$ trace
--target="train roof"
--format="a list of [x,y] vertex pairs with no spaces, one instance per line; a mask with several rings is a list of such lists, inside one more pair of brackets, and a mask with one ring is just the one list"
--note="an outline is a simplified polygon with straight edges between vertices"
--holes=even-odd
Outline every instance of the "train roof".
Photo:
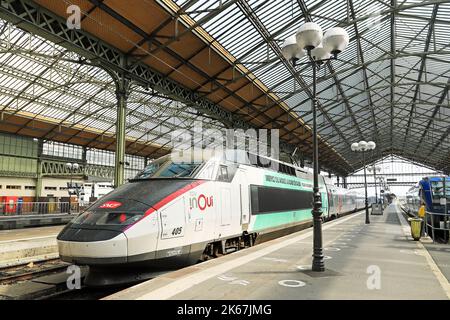
[[[443,181],[443,177],[441,176],[432,176],[428,177],[424,177],[419,181],[419,185],[420,184],[431,182],[438,182]],[[450,177],[447,176],[445,180],[445,181],[450,183]]]
[[[425,177],[424,179],[428,178],[431,181],[442,181],[443,179],[443,177],[435,176],[431,176],[433,177]],[[446,181],[450,181],[450,177],[447,176],[445,180]]]
[[228,161],[242,164],[270,169],[270,165],[266,163],[276,163],[280,166],[288,167],[304,173],[308,173],[308,169],[299,167],[291,163],[289,163],[264,155],[258,154],[240,149],[200,149],[202,150],[193,149],[187,150],[177,151],[162,157],[168,157],[184,159],[189,159],[194,162],[204,162],[213,159],[224,159]]

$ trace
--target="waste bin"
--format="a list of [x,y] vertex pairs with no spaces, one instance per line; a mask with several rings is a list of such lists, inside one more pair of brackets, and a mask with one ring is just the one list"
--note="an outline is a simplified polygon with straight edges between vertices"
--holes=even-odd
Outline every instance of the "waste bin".
[[371,215],[383,215],[383,209],[381,204],[374,203],[373,205],[372,203],[372,208]]
[[423,219],[419,218],[409,218],[408,220],[410,221],[411,227],[411,235],[415,241],[417,241],[421,238],[421,234]]

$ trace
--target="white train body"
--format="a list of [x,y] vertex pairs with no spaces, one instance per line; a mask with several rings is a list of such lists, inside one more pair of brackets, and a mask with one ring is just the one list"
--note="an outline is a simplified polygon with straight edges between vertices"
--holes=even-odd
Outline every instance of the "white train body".
[[[72,263],[89,265],[97,268],[131,266],[162,270],[176,268],[196,262],[206,255],[213,256],[253,245],[256,240],[283,235],[311,224],[312,190],[312,174],[286,163],[272,161],[271,168],[251,164],[264,162],[265,158],[259,157],[249,162],[248,154],[236,162],[236,154],[230,159],[230,152],[226,156],[214,157],[196,164],[177,163],[168,155],[152,163],[134,180],[115,190],[96,202],[67,226],[57,238],[61,259]],[[358,194],[330,185],[320,176],[320,191],[322,195],[323,219],[364,208],[364,202]]]

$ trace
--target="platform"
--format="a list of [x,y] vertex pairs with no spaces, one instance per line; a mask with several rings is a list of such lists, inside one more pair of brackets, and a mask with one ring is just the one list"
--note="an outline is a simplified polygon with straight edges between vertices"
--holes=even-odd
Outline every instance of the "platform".
[[0,216],[0,230],[4,230],[19,229],[24,228],[45,226],[60,225],[64,225],[71,221],[77,214],[58,213],[56,214],[46,214],[24,215]]
[[53,226],[49,227],[43,227],[26,229],[8,230],[0,231],[0,268],[33,262],[57,258],[59,257],[56,239],[57,234],[64,226]]
[[[408,223],[401,214],[398,204],[392,204],[379,216],[370,216],[371,224],[366,225],[363,212],[323,224],[326,271],[322,273],[310,272],[312,249],[312,228],[213,260],[169,273],[125,290],[105,298],[109,300],[120,299],[234,299],[238,300],[257,299],[346,299],[350,300],[371,299],[450,299],[450,286],[442,271],[433,259],[438,253],[430,255],[422,243],[411,240]],[[448,261],[441,257],[435,261],[443,266]]]

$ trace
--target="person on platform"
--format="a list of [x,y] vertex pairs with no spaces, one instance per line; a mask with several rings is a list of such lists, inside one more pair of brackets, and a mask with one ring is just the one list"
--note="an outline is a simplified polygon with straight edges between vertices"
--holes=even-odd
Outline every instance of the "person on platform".
[[424,229],[425,230],[424,226],[426,222],[425,219],[425,205],[423,204],[420,205],[418,212],[418,217],[422,219],[423,220],[421,230],[421,234],[423,237],[424,233]]

